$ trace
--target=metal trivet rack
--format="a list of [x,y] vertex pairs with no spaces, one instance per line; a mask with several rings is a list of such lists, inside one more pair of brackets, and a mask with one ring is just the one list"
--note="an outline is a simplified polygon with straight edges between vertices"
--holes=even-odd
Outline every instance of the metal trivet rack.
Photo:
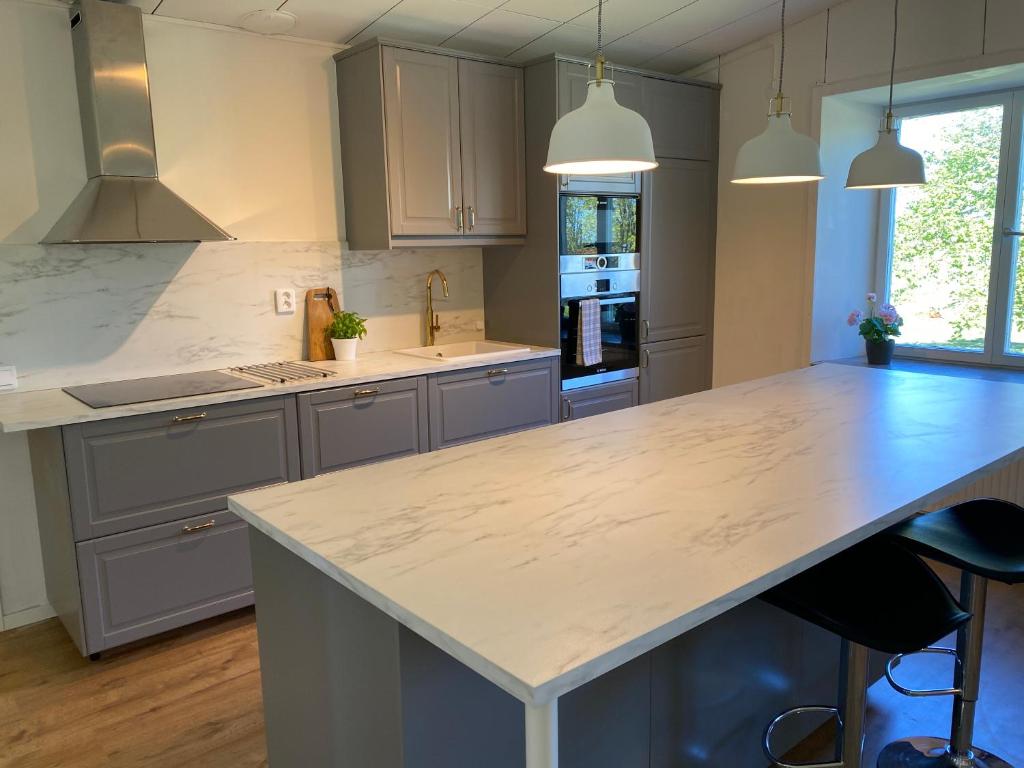
[[228,369],[233,373],[267,383],[284,384],[330,377],[335,375],[333,372],[298,363],[282,361],[278,362],[236,367]]

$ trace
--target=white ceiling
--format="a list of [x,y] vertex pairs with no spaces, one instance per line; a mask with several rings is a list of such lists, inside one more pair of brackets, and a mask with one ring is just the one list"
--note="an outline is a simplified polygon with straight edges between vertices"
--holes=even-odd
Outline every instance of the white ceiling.
[[[597,1],[591,0],[127,0],[149,13],[235,27],[246,13],[263,8],[278,8],[294,14],[299,22],[288,35],[351,45],[376,36],[391,37],[525,61],[555,52],[581,56],[591,55],[596,43]],[[677,73],[773,32],[779,23],[780,0],[605,0],[605,51],[610,62]],[[787,0],[787,24],[797,22],[824,9],[837,0]]]

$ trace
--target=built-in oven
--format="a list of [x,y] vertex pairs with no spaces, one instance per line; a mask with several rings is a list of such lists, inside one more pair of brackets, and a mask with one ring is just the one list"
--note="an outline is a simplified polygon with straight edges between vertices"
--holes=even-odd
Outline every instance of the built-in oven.
[[640,199],[637,195],[614,194],[588,194],[562,193],[559,197],[559,244],[561,257],[590,256],[605,256],[607,264],[602,265],[595,259],[592,269],[623,268],[611,266],[611,257],[636,255],[640,252],[639,236],[639,215]]
[[[624,255],[615,263],[628,263],[637,267],[562,273],[561,278],[561,390],[570,390],[611,381],[636,378],[639,371],[639,322],[638,318],[640,277],[638,257],[627,259]],[[582,351],[580,333],[599,333],[600,354],[590,354],[589,361]],[[581,302],[588,300],[597,302],[598,323],[587,325],[581,322]],[[575,257],[595,260],[602,257]]]

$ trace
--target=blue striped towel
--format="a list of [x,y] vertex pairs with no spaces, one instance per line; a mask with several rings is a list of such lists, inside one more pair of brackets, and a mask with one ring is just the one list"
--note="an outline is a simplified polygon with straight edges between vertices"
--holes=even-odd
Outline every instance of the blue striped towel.
[[584,299],[579,301],[579,315],[577,339],[576,360],[576,365],[590,366],[602,363],[602,356],[600,314],[600,299]]

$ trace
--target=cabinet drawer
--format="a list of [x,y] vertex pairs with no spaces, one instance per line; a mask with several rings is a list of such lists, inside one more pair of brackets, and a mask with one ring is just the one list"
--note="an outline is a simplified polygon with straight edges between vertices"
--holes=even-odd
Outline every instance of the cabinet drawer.
[[[228,511],[116,535],[77,544],[77,552],[88,653],[93,653],[248,605],[253,602],[251,566],[247,525]],[[185,532],[185,527],[204,526],[192,533]]]
[[695,393],[710,388],[711,373],[709,349],[706,337],[697,337],[642,345],[640,377],[640,403],[645,404]]
[[557,396],[558,380],[557,358],[519,363],[505,363],[470,371],[432,376],[429,383],[430,447],[436,449],[507,433],[558,422]]
[[561,393],[562,402],[561,417],[563,421],[575,420],[636,406],[638,402],[638,383],[636,379],[582,388]]
[[299,479],[298,435],[294,397],[277,397],[64,427],[63,431],[75,540],[79,541],[226,509],[226,496],[233,492]]
[[303,477],[307,478],[357,465],[429,451],[427,412],[427,389],[425,377],[419,377],[343,388],[299,395],[298,402]]

